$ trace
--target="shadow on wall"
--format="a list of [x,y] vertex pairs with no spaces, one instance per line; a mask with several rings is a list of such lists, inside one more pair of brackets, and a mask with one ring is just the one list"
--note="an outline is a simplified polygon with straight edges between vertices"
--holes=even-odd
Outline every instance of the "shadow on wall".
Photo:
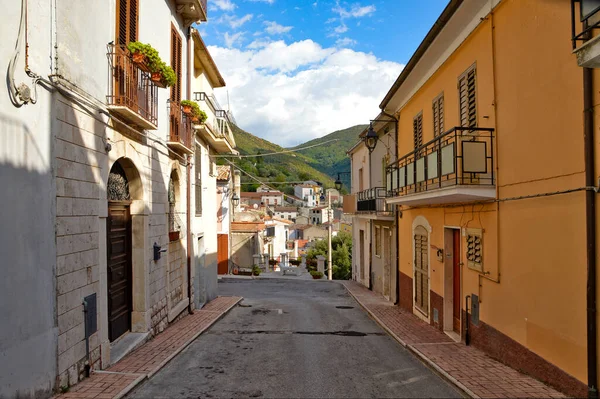
[[[5,207],[0,214],[0,252],[2,256],[2,278],[0,282],[0,313],[4,321],[0,327],[0,397],[48,397],[54,386],[56,372],[57,328],[55,322],[55,285],[56,250],[54,236],[54,186],[52,181],[49,138],[43,138],[43,132],[34,135],[24,123],[6,114],[0,114],[0,203]],[[40,150],[47,145],[48,150]]]

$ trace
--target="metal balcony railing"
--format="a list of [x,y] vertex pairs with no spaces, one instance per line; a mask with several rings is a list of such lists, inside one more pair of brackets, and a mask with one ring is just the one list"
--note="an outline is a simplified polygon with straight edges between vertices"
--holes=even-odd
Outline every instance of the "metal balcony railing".
[[169,143],[177,143],[189,149],[192,149],[192,134],[191,121],[188,117],[182,110],[182,108],[179,103],[171,102],[170,105],[170,126]]
[[124,45],[109,44],[107,50],[107,56],[109,64],[109,76],[107,102],[108,107],[123,116],[136,125],[148,129],[156,129],[157,125],[158,95],[158,87],[152,82],[148,73],[143,71],[133,63],[129,52]]
[[209,106],[217,118],[221,118],[226,120],[230,123],[236,123],[232,113],[233,112],[224,110],[217,100],[214,94],[209,94],[205,92],[199,92],[200,101],[205,101]]
[[455,127],[402,157],[396,162],[386,168],[386,188],[388,197],[400,196],[429,191],[451,186],[495,186],[494,165],[494,128]]
[[[600,28],[600,5],[597,0],[571,0],[571,20],[572,24],[571,28],[572,34],[573,49],[577,48],[577,42],[582,41],[584,42],[590,39],[594,29]],[[579,27],[578,24],[582,24]]]
[[366,213],[389,214],[393,213],[390,206],[385,203],[386,193],[386,187],[373,187],[356,193],[357,205],[356,207],[357,213]]

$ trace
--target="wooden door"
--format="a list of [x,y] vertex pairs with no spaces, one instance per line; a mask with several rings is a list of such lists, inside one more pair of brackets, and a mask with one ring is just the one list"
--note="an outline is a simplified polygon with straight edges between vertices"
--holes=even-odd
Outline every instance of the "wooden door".
[[423,314],[428,315],[429,295],[429,281],[428,236],[427,231],[423,226],[419,226],[415,229],[414,242],[414,251],[415,255],[414,264],[414,299],[415,305]]
[[460,230],[456,229],[453,232],[453,331],[454,331],[460,334],[461,306],[460,273]]
[[364,257],[365,251],[364,246],[365,248],[365,237],[364,230],[360,230],[359,254],[359,262],[361,281],[365,281],[366,277],[365,264]]
[[117,202],[109,202],[107,224],[107,272],[109,340],[114,341],[130,329],[132,305],[132,275],[131,252],[131,221],[129,203]]
[[228,250],[228,234],[218,234],[218,244],[217,242],[218,250],[218,274],[220,275],[227,274],[229,269],[228,265],[229,261]]

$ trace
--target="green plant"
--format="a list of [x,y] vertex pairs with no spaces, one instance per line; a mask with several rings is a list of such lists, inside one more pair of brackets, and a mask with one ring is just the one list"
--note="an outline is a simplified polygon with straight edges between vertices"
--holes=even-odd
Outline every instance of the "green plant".
[[260,274],[262,270],[261,269],[258,265],[253,265],[252,268],[252,274],[255,276],[261,275]]
[[195,115],[199,118],[199,122],[201,123],[203,123],[208,119],[208,115],[203,110],[199,110],[199,114],[197,115]]
[[62,394],[69,392],[70,388],[68,385],[64,385],[60,386],[60,393],[64,393]]
[[135,53],[139,53],[143,54],[146,58],[146,63],[150,72],[161,72],[160,68],[163,62],[159,55],[158,51],[153,48],[150,44],[146,44],[139,42],[130,42],[126,45],[129,52],[133,54]]
[[160,66],[160,72],[162,75],[162,80],[167,87],[172,86],[176,83],[177,79],[176,75],[172,67],[168,66],[166,63],[162,62]]
[[302,262],[298,259],[290,259],[289,263],[292,265],[297,266],[299,266],[301,263]]
[[[204,111],[201,111],[198,105],[195,101],[186,100],[182,100],[180,104],[182,106],[187,107],[191,107],[191,113],[193,116],[200,117],[200,113]],[[206,115],[205,112],[204,115]]]
[[277,260],[273,259],[269,259],[269,265],[274,266],[277,264]]
[[316,279],[319,279],[323,277],[323,273],[319,271],[310,271],[311,276]]

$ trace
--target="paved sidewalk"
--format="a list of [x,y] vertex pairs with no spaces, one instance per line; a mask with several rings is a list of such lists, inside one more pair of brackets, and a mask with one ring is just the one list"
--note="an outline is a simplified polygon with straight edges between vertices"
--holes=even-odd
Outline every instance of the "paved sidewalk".
[[474,398],[563,398],[567,396],[550,387],[495,360],[476,348],[455,342],[447,335],[391,303],[378,294],[353,281],[342,282],[349,292],[370,315],[400,343],[418,356],[470,396]]
[[130,391],[138,384],[156,373],[196,338],[224,315],[240,301],[242,297],[218,297],[192,315],[188,315],[167,328],[163,332],[110,367],[106,370],[96,371],[88,378],[71,388],[69,392],[59,395],[54,399],[69,399],[73,398],[82,399],[108,399],[121,398]]

